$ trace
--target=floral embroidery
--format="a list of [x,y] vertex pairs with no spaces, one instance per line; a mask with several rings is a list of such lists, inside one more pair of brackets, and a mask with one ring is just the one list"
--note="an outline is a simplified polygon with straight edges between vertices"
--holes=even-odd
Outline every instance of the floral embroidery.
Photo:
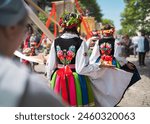
[[100,61],[102,64],[112,65],[113,57],[109,55],[102,55]]
[[111,44],[107,43],[104,43],[100,45],[100,48],[101,54],[105,54],[110,55],[111,51],[112,51],[112,47]]
[[100,49],[102,56],[101,54],[101,59],[100,60],[102,64],[107,64],[112,65],[112,63],[113,57],[109,54],[111,54],[112,48],[111,44],[107,43],[103,43],[100,45]]
[[57,45],[56,48],[57,52],[57,56],[64,65],[66,65],[70,64],[72,60],[75,56],[75,51],[76,53],[75,49],[75,46],[71,45],[73,46],[70,46],[68,52],[66,49],[62,50],[61,49],[59,45]]

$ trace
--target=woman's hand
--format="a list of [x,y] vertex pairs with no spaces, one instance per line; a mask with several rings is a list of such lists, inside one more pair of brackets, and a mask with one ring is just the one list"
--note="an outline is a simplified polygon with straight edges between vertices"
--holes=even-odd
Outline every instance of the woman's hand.
[[94,47],[96,41],[100,39],[97,37],[92,37],[90,38],[89,38],[87,42],[89,42],[89,46],[92,47]]

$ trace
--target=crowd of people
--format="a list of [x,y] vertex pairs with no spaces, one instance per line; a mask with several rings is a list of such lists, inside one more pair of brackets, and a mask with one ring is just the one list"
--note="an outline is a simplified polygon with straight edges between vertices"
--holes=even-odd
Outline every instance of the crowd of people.
[[[87,39],[79,34],[78,28],[82,21],[82,17],[75,13],[65,13],[61,18],[59,23],[63,30],[63,31],[52,43],[46,36],[41,40],[34,32],[32,26],[26,24],[27,11],[22,2],[17,0],[6,0],[0,2],[0,12],[0,16],[3,17],[0,21],[0,60],[2,67],[0,75],[1,82],[0,83],[0,106],[72,106],[96,106],[100,107],[115,106],[120,102],[126,90],[141,79],[141,78],[134,64],[126,60],[132,52],[136,55],[137,51],[139,55],[139,66],[145,66],[145,55],[149,50],[149,43],[147,37],[146,38],[142,32],[138,37],[130,39],[127,34],[122,37],[114,35],[115,31],[115,27],[107,24],[101,29],[101,34],[99,34],[95,31],[92,32],[93,37]],[[44,55],[49,55],[46,63],[47,81],[38,77],[23,66],[17,66],[11,59],[14,52],[21,43],[23,39],[22,50],[23,54],[30,56],[36,55],[37,44],[41,43]],[[23,40],[24,31],[27,26],[26,36]],[[21,61],[25,64],[29,63],[26,59]],[[50,87],[48,87],[48,82],[50,82]],[[5,14],[9,19],[7,20]],[[15,77],[17,74],[17,80]]]
[[137,36],[130,37],[127,35],[122,36],[122,37],[120,36],[116,37],[116,45],[120,46],[120,50],[122,51],[122,55],[126,57],[129,57],[130,55],[134,55],[135,59],[138,54],[139,66],[141,67],[146,66],[145,61],[145,55],[148,54],[149,54],[150,46],[150,40],[147,34],[146,36],[143,31],[139,32]]

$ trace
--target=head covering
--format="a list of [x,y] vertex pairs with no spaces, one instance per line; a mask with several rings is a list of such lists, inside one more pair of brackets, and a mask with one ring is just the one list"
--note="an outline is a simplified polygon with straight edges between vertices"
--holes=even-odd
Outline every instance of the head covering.
[[79,15],[75,13],[73,13],[65,12],[60,19],[59,24],[62,28],[72,29],[72,28],[76,27],[77,28],[80,24],[82,20],[82,17]]
[[112,36],[114,34],[115,30],[116,29],[112,26],[108,24],[106,24],[101,30],[101,34],[106,37]]
[[16,24],[24,18],[27,14],[27,10],[26,10],[22,0],[0,0],[0,26],[12,26]]
[[97,30],[93,30],[91,33],[91,36],[99,37],[98,31]]

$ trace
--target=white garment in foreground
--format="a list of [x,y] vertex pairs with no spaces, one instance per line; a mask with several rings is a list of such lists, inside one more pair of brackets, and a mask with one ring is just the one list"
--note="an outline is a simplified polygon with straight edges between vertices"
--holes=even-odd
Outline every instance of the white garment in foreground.
[[15,63],[9,58],[4,57],[0,56],[0,63],[1,67],[0,74],[0,107],[18,107],[16,106],[25,107],[62,107],[64,106],[59,97],[57,97],[54,93],[48,86],[46,80],[42,79],[42,78],[35,74],[29,73],[29,71],[25,66],[19,65],[19,66]]
[[123,94],[127,87],[130,81],[133,74],[119,69],[112,69],[104,68],[97,71],[97,75],[99,75],[100,76],[96,78],[98,79],[93,79],[91,76],[90,79],[92,83],[92,87],[94,94],[96,102],[96,106],[107,107],[112,107],[116,105],[121,99]]
[[24,93],[26,85],[27,80],[29,76],[28,70],[23,66],[16,66],[9,58],[1,57],[0,55],[0,63],[1,67],[0,76],[0,106],[7,107],[13,107],[18,105],[19,104],[22,97]]

